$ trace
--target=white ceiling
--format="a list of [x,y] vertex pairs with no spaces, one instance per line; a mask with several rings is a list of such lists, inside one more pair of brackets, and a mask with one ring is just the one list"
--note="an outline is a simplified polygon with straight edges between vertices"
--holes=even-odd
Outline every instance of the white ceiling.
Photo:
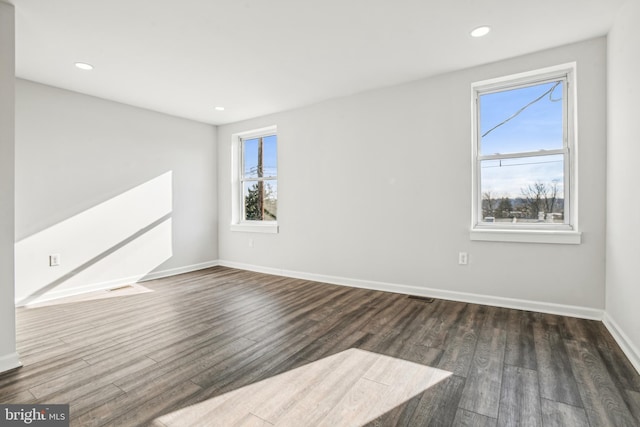
[[[374,88],[405,82],[607,34],[617,10],[626,0],[221,0],[8,0],[16,6],[16,73],[18,77],[211,124],[223,124],[285,110]],[[485,23],[494,29],[488,36],[478,39],[469,37],[470,30]],[[72,66],[77,61],[92,63],[96,68],[88,73]],[[224,106],[226,111],[216,112],[214,106]]]

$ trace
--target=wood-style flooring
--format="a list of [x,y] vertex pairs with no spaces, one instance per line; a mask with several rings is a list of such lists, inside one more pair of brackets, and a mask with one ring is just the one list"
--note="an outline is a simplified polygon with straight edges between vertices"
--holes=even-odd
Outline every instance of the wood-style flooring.
[[71,426],[162,426],[253,425],[488,426],[640,426],[640,377],[601,322],[442,300],[429,303],[398,294],[351,288],[217,267],[143,284],[152,292],[17,310],[17,340],[23,368],[0,375],[0,403],[70,403]]

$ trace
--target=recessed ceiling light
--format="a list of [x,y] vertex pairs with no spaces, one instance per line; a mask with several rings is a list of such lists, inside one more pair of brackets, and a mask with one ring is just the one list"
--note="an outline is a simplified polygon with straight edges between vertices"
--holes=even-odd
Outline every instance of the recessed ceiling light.
[[481,37],[487,35],[491,30],[492,29],[488,26],[481,26],[471,31],[470,35],[473,37]]
[[87,63],[80,62],[76,62],[75,65],[78,68],[82,70],[93,70],[94,67],[91,65]]
[[219,106],[215,107],[215,110],[218,111],[224,111],[225,109],[225,107]]

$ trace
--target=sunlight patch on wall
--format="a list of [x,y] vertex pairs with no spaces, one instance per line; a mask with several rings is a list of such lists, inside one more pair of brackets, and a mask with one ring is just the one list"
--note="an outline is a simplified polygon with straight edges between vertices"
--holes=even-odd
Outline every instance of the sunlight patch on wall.
[[[132,189],[16,243],[15,247],[16,261],[16,301],[20,305],[81,293],[86,290],[104,289],[124,282],[133,283],[143,277],[172,256],[172,172],[169,171]],[[60,254],[60,266],[49,266],[50,254]]]
[[450,372],[395,358],[358,349],[349,349],[298,368],[165,415],[156,419],[155,425],[172,426],[208,426],[251,425],[300,426],[306,425],[347,426],[364,425],[431,387],[450,376]]

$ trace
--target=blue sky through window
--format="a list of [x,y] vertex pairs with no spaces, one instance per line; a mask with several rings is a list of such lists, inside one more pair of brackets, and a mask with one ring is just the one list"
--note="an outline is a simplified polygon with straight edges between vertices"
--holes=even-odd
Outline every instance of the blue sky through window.
[[[563,148],[563,81],[556,81],[536,85],[480,95],[479,99],[480,113],[480,136],[480,155],[506,154],[522,152],[540,152],[540,150],[557,150]],[[558,197],[563,197],[563,178],[564,172],[563,155],[557,155],[522,157],[514,159],[481,161],[481,171],[482,193],[491,192],[493,197],[507,197],[514,198],[522,196],[522,189],[537,182],[548,184],[557,183],[559,191]],[[553,88],[555,85],[555,89],[527,107],[514,117],[517,112]]]
[[[263,138],[263,177],[277,176],[277,135],[272,135]],[[244,140],[244,176],[247,178],[256,178],[258,175],[257,171],[258,167],[258,146],[259,138]]]

